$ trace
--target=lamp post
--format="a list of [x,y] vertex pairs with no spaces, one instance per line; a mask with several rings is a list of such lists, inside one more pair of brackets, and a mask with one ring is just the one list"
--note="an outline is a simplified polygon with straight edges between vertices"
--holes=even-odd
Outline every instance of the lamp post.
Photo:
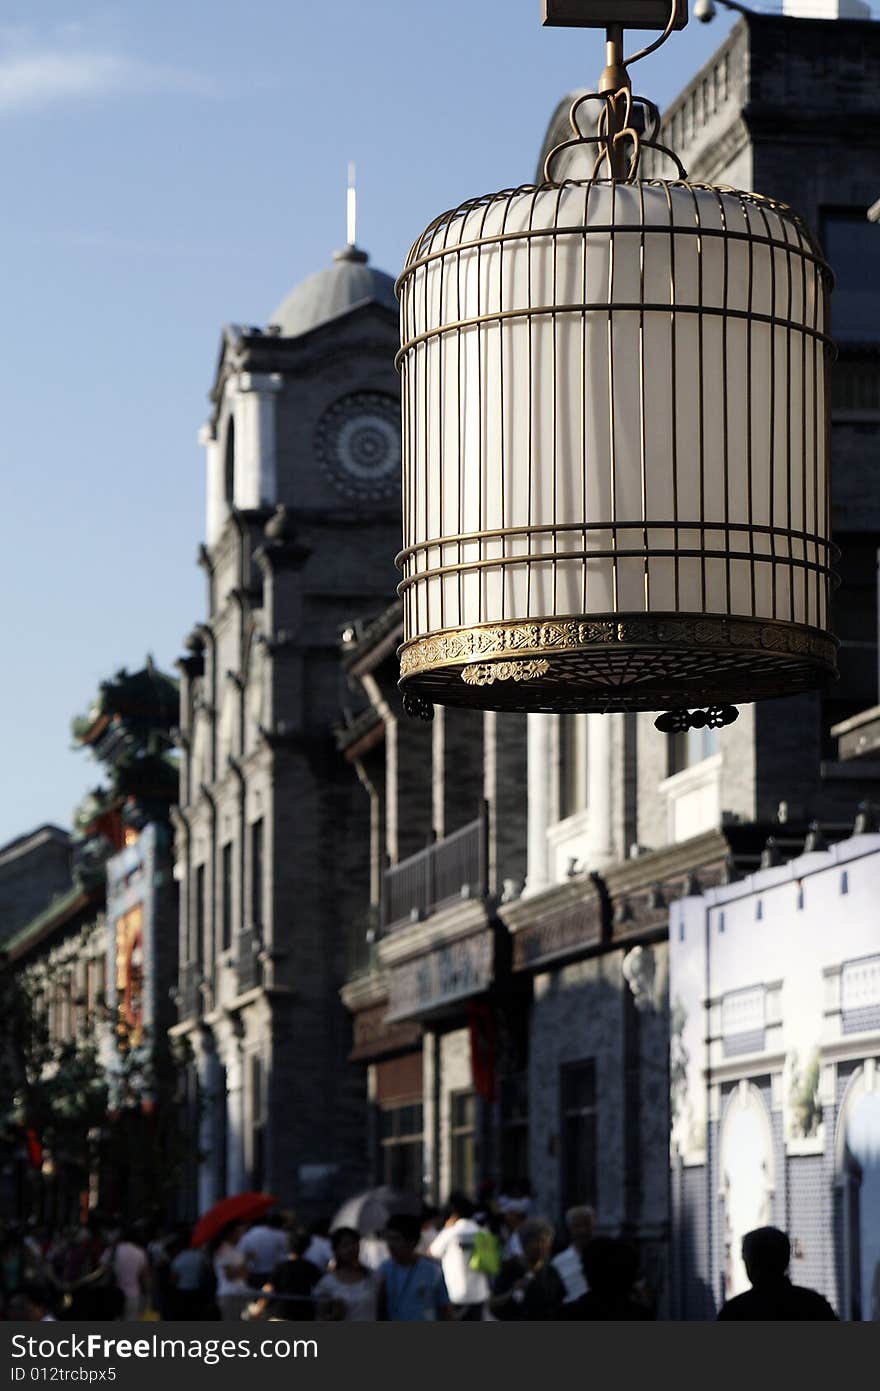
[[[729,723],[736,703],[806,690],[835,675],[836,643],[828,630],[831,575],[827,390],[829,273],[809,229],[790,208],[756,194],[692,183],[675,153],[662,144],[657,106],[633,91],[630,69],[688,21],[679,0],[544,0],[545,23],[606,27],[606,62],[596,92],[576,99],[570,114],[571,136],[548,155],[541,182],[466,201],[435,219],[413,245],[398,283],[401,306],[404,548],[399,556],[404,619],[400,682],[406,708],[424,716],[434,703],[520,711],[659,711],[666,730]],[[660,37],[629,58],[624,53],[624,27],[662,26]],[[645,152],[673,167],[669,179],[642,173]],[[586,178],[565,177],[564,164],[587,157]]]

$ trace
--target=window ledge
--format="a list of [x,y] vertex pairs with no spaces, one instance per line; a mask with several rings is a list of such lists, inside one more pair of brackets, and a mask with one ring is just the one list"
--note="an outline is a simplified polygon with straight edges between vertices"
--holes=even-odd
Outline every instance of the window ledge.
[[719,752],[662,780],[658,785],[658,792],[666,802],[667,834],[670,843],[678,843],[717,827],[721,820],[721,780],[723,755]]
[[658,791],[665,794],[674,795],[693,790],[698,787],[714,781],[720,771],[724,756],[719,752],[708,757],[660,781],[658,785]]
[[550,824],[547,829],[548,842],[554,847],[560,842],[585,833],[590,829],[590,812],[588,807],[584,809]]
[[591,820],[588,807],[547,827],[546,836],[551,883],[564,883],[573,874],[584,873],[591,858]]

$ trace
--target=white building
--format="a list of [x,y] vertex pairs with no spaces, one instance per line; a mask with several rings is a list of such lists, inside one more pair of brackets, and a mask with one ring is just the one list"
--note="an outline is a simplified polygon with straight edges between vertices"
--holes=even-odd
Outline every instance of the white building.
[[678,1317],[700,1317],[749,1286],[739,1251],[743,1234],[759,1226],[774,1225],[788,1231],[793,1249],[791,1280],[819,1289],[844,1318],[880,1320],[880,917],[880,834],[858,832],[842,842],[671,905],[668,980],[672,1015],[671,1055],[672,1305]]

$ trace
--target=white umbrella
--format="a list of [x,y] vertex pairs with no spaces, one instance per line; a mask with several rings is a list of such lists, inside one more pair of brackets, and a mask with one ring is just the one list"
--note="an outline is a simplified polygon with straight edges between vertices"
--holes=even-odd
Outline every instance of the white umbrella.
[[381,1186],[350,1197],[337,1211],[332,1222],[331,1230],[341,1227],[349,1227],[366,1236],[383,1231],[392,1215],[399,1214],[420,1216],[423,1206],[422,1199],[413,1193],[387,1186]]

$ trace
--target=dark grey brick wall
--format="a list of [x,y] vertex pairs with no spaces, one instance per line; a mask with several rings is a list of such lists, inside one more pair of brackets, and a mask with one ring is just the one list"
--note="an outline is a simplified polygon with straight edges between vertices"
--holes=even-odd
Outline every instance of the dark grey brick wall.
[[794,1283],[816,1289],[829,1298],[836,1292],[829,1288],[828,1249],[832,1233],[829,1217],[829,1192],[824,1155],[811,1156],[791,1156],[788,1165],[788,1215],[785,1227],[793,1244],[793,1256],[790,1273]]
[[484,795],[483,756],[483,712],[449,707],[435,711],[434,726],[434,830],[439,839],[474,820],[482,811]]
[[707,1191],[708,1171],[704,1166],[678,1167],[673,1171],[672,1200],[673,1240],[672,1244],[671,1305],[672,1317],[678,1319],[712,1319],[716,1312],[716,1303],[708,1276],[710,1255],[710,1208]]

